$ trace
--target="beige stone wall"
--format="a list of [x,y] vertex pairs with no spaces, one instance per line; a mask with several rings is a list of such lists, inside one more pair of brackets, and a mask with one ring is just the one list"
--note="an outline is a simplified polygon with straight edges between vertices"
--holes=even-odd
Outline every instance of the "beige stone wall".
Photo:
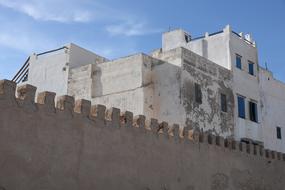
[[257,145],[240,143],[230,140],[187,129],[181,130],[177,125],[169,125],[165,122],[159,123],[154,119],[146,118],[142,116],[135,116],[130,112],[121,113],[119,109],[114,108],[106,110],[104,105],[91,106],[90,101],[82,100],[75,101],[71,96],[62,96],[58,98],[56,106],[54,100],[56,94],[48,92],[39,93],[36,103],[34,102],[36,88],[29,85],[18,87],[16,99],[15,94],[16,84],[9,81],[0,81],[0,189],[12,190],[65,189],[73,190],[78,189],[131,189],[155,189],[215,190],[266,189],[283,190],[285,185],[285,155],[274,151],[266,150]]

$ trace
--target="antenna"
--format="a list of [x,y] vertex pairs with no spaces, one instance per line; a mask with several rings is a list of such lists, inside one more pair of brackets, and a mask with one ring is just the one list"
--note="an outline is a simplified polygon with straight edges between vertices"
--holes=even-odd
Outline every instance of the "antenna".
[[170,33],[171,29],[171,26],[169,26],[168,30]]
[[266,61],[265,63],[265,67],[267,71],[268,70],[268,66]]

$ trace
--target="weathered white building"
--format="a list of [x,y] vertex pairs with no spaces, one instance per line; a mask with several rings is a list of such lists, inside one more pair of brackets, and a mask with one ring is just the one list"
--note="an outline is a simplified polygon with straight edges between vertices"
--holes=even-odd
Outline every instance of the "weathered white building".
[[285,153],[285,118],[281,116],[285,114],[285,84],[275,79],[271,72],[260,67],[258,61],[257,48],[255,43],[250,35],[237,34],[227,25],[223,30],[212,34],[207,33],[202,37],[194,38],[186,32],[180,29],[167,32],[162,35],[162,48],[156,50],[149,55],[139,54],[121,58],[112,61],[72,44],[67,45],[62,48],[40,54],[31,55],[19,73],[14,77],[15,82],[28,83],[38,87],[38,91],[53,91],[60,95],[68,94],[76,97],[91,100],[92,104],[102,104],[109,106],[118,107],[123,110],[129,110],[137,114],[143,114],[149,117],[159,118],[159,120],[199,129],[205,131],[209,131],[216,135],[230,136],[238,140],[262,144],[267,148]]

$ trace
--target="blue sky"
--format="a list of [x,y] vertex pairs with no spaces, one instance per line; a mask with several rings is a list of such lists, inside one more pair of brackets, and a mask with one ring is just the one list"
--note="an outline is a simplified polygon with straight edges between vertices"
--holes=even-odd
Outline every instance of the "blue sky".
[[263,67],[266,62],[276,78],[285,81],[285,42],[285,0],[268,1],[264,0],[241,0],[237,1],[223,0],[143,0],[76,0],[0,0],[0,78],[11,79],[29,55],[60,47],[67,43],[72,42],[97,53],[111,59],[139,52],[147,53],[154,49],[161,47],[161,33],[171,28],[182,28],[188,31],[193,37],[202,35],[206,32],[214,32],[220,30],[229,23],[236,32],[251,33],[256,41],[259,51],[259,62]]

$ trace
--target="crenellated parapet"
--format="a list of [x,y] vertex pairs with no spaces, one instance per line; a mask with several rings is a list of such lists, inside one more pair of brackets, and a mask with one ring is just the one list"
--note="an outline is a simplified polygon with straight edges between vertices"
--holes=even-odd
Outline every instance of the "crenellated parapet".
[[[243,142],[238,142],[231,138],[224,139],[223,137],[213,135],[207,132],[202,132],[196,129],[184,128],[176,124],[171,124],[164,121],[159,121],[154,118],[147,118],[143,115],[134,116],[132,112],[128,111],[122,111],[117,108],[111,108],[107,109],[104,105],[91,105],[91,102],[83,99],[77,100],[70,96],[65,95],[58,97],[55,101],[56,94],[52,92],[41,92],[36,95],[36,87],[27,84],[25,85],[16,87],[16,83],[6,80],[0,80],[0,108],[5,112],[4,108],[15,107],[33,112],[41,112],[53,114],[64,114],[70,117],[76,117],[90,120],[90,122],[94,122],[94,127],[131,128],[135,130],[138,128],[159,137],[173,141],[177,143],[186,144],[190,143],[198,148],[204,147],[215,148],[235,154],[249,155],[268,160],[285,161],[285,154],[271,150],[264,149],[262,146]],[[150,135],[149,133],[141,134],[142,135]]]

